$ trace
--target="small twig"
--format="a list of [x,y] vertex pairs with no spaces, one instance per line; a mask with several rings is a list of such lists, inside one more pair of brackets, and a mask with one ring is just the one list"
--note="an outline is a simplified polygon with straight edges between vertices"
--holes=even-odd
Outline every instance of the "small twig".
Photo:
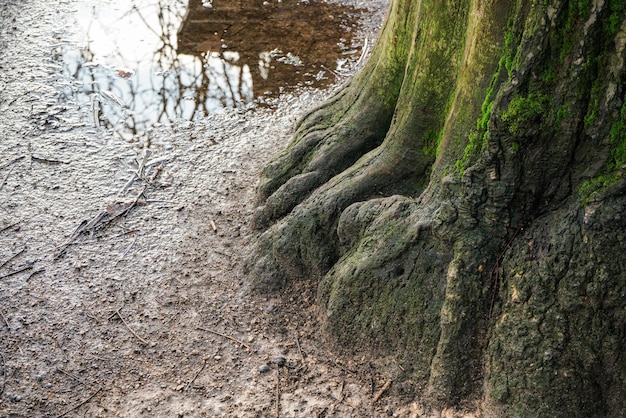
[[55,260],[61,258],[66,252],[68,247],[74,243],[74,242],[80,235],[85,229],[85,228],[90,222],[84,219],[75,229],[67,240],[63,244],[59,246],[57,252],[54,257]]
[[324,66],[326,65],[321,65],[321,69],[322,68],[330,72],[336,76],[340,76],[342,75],[337,72],[328,67]]
[[86,383],[76,376],[62,369],[57,368],[56,370],[70,377],[75,380],[84,385],[86,385]]
[[118,311],[122,311],[120,310],[124,307],[123,306],[119,308],[112,313],[107,319],[109,321],[115,317],[118,313]]
[[120,319],[121,319],[124,324],[133,335],[143,343],[147,345],[149,345],[149,342],[142,338],[137,334],[135,332],[124,319],[121,315],[120,310],[119,308],[116,312],[116,313]]
[[187,391],[189,388],[200,374],[204,369],[206,365],[206,360],[205,358],[201,367],[196,373],[193,378],[189,381],[184,390],[185,391]]
[[33,269],[32,268],[32,266],[26,266],[24,267],[19,269],[8,273],[4,275],[0,276],[0,279],[2,279],[18,274],[27,270]]
[[10,257],[1,264],[0,263],[0,268],[4,267],[5,265],[18,256],[24,252],[26,248],[23,248],[18,252]]
[[0,352],[0,357],[2,360],[2,369],[4,370],[3,377],[4,375],[2,384],[0,387],[0,395],[2,395],[4,391],[8,373],[6,369],[6,364],[4,356],[2,352]]
[[13,165],[9,170],[4,179],[0,185],[0,191],[2,190],[12,172],[15,167]]
[[102,391],[102,387],[99,388],[99,389],[86,399],[80,403],[63,413],[55,417],[57,418],[61,418],[65,416],[71,412],[74,411],[94,398],[98,393]]
[[232,255],[222,252],[216,250],[212,251],[216,254],[229,258],[232,258]]
[[36,275],[41,273],[45,271],[45,267],[44,269],[43,267],[39,269],[34,271],[28,276],[26,280],[27,282],[33,277]]
[[0,315],[2,318],[8,329],[11,330],[10,324],[9,323],[4,314],[0,311]]
[[387,380],[383,386],[374,396],[372,400],[372,403],[376,403],[381,397],[387,389],[391,386],[392,382],[392,380],[390,379],[388,380]]
[[244,347],[250,351],[253,351],[250,346],[237,339],[227,335],[218,332],[213,330],[200,327],[196,328],[203,331],[209,332],[227,339],[239,344]]
[[119,258],[116,263],[116,265],[128,254],[136,242],[137,241],[137,237],[135,237],[133,241],[122,254]]
[[0,232],[3,232],[7,230],[20,223],[22,221],[18,221],[13,223],[12,223],[4,227],[0,228]]
[[121,197],[130,187],[134,182],[137,177],[136,173],[134,171],[132,176],[127,182],[117,195],[117,197]]
[[0,170],[5,168],[25,158],[25,155],[23,155],[21,156],[16,158],[0,166]]
[[46,164],[53,165],[70,164],[69,162],[45,158],[36,157],[32,155],[31,156],[32,160],[38,162]]
[[118,217],[122,216],[126,216],[138,203],[142,196],[146,197],[145,196],[144,193],[145,193],[149,186],[150,185],[145,185],[143,189],[138,193],[133,201],[128,208],[119,214],[115,215],[112,219],[108,221],[109,223],[116,219]]
[[[125,231],[120,233],[109,237],[109,239],[115,239],[129,234],[137,232],[137,230],[133,229],[128,229]],[[119,225],[124,229],[126,229],[123,225]]]
[[217,232],[217,228],[215,223],[214,220],[211,219],[210,222],[212,228],[214,232]]
[[280,418],[280,400],[281,396],[280,387],[280,368],[279,366],[276,370],[276,418]]
[[299,343],[299,339],[297,335],[296,336],[296,344],[299,351],[300,356],[302,360],[304,368],[306,369],[307,367],[306,360],[305,360],[303,352]]

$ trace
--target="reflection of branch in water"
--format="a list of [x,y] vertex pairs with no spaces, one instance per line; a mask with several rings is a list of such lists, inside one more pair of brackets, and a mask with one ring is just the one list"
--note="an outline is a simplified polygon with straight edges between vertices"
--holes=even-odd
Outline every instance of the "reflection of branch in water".
[[[98,21],[110,33],[115,48],[107,64],[114,67],[128,66],[135,70],[135,75],[129,80],[118,78],[111,68],[104,65],[86,66],[82,63],[99,59],[98,52],[93,45],[89,44],[76,55],[66,52],[66,68],[71,76],[83,83],[83,91],[74,93],[79,104],[86,105],[90,100],[87,96],[93,92],[112,91],[116,97],[120,97],[124,105],[119,107],[113,103],[102,103],[103,110],[106,114],[105,126],[112,128],[120,128],[120,124],[124,125],[122,129],[133,134],[145,129],[158,122],[167,123],[186,113],[185,107],[189,107],[189,103],[182,102],[181,93],[191,87],[195,90],[198,77],[198,58],[192,59],[191,67],[180,60],[173,45],[177,29],[186,13],[181,0],[171,7],[161,2],[152,19],[148,15],[156,7],[137,7],[138,1],[118,20],[133,21],[146,28],[148,32],[158,36],[159,46],[155,52],[148,60],[125,56],[119,40],[115,38],[114,27],[106,22],[102,21],[97,6],[89,10],[91,18],[87,22],[88,36],[103,36],[91,34]],[[155,74],[157,68],[161,71],[160,76]],[[155,18],[158,23],[155,30]]]
[[226,62],[223,58],[221,61],[223,73],[225,75],[224,80],[229,93],[229,97],[224,97],[224,107],[228,107],[229,104],[225,103],[228,98],[232,99],[230,105],[234,107],[235,105],[235,94],[233,90],[232,86],[230,82],[230,77],[228,77],[228,70],[226,67]]
[[[302,5],[294,0],[285,1],[279,6],[263,7],[253,0],[240,0],[236,2],[214,1],[210,12],[202,8],[199,0],[160,1],[155,5],[153,0],[135,0],[128,6],[124,0],[116,0],[119,6],[125,5],[127,10],[113,21],[109,20],[111,7],[101,13],[102,4],[91,8],[87,25],[87,36],[101,36],[93,41],[110,41],[114,46],[113,52],[106,55],[97,50],[98,42],[90,43],[78,55],[66,50],[66,67],[71,75],[83,83],[83,91],[73,93],[77,103],[88,110],[90,101],[90,94],[110,90],[123,101],[124,107],[103,101],[104,126],[135,135],[157,123],[167,124],[182,118],[189,119],[212,112],[218,108],[239,106],[253,99],[253,87],[261,91],[278,91],[279,87],[287,85],[287,78],[293,79],[296,72],[292,66],[274,61],[275,68],[268,60],[265,72],[271,71],[274,78],[267,77],[259,63],[260,54],[281,47],[285,53],[310,50],[313,64],[306,70],[315,73],[325,65],[332,66],[341,52],[335,44],[340,37],[337,21],[326,16],[342,14],[331,12],[326,3],[319,3],[315,7]],[[131,68],[136,73],[129,80],[118,77],[113,70],[122,66]],[[153,37],[151,42],[157,46],[147,55],[144,47],[151,41],[131,46],[127,42],[138,42],[147,35]],[[324,28],[314,26],[324,20],[333,26],[333,38],[320,37],[318,33],[330,33]],[[133,38],[115,38],[121,27],[132,28]],[[82,63],[101,59],[109,60],[98,66],[86,66]],[[98,34],[97,28],[103,28],[105,32]],[[223,43],[221,37],[228,38]],[[296,32],[297,36],[287,35]],[[323,48],[321,38],[325,39]]]

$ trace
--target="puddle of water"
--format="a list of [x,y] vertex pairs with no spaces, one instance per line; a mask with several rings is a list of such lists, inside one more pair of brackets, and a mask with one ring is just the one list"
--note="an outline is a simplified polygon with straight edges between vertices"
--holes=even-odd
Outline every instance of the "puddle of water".
[[183,123],[227,108],[242,107],[301,85],[322,87],[334,81],[336,75],[358,60],[361,50],[352,46],[352,31],[356,24],[358,11],[349,7],[315,1],[281,0],[108,0],[102,1],[82,0],[77,7],[77,38],[71,43],[78,46],[61,46],[59,53],[64,63],[64,75],[74,80],[61,91],[67,100],[77,104],[90,124],[114,129],[124,136],[134,135],[158,124]]

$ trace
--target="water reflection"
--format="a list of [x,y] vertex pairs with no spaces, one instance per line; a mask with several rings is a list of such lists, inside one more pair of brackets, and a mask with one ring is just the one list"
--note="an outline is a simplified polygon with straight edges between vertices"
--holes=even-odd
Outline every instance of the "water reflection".
[[356,61],[360,52],[352,48],[351,30],[356,23],[356,10],[329,3],[291,0],[274,1],[246,0],[113,0],[96,2],[85,0],[78,5],[79,48],[64,48],[62,52],[66,74],[77,81],[64,90],[68,100],[76,101],[91,124],[111,127],[124,134],[136,134],[156,124],[190,120],[226,108],[244,106],[264,95],[276,94],[299,85],[323,86],[334,80],[335,75],[349,59]]

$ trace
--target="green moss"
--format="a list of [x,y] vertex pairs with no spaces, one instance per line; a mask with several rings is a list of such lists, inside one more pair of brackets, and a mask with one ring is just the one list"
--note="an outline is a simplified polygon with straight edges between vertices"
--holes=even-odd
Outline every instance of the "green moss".
[[560,59],[562,63],[570,53],[580,33],[578,29],[580,25],[589,13],[591,6],[591,2],[588,0],[579,0],[577,1],[570,1],[561,18],[561,25],[557,25],[563,29],[556,33],[557,38],[554,40],[555,44],[560,46]]
[[586,128],[592,125],[595,120],[597,116],[597,112],[599,107],[602,83],[598,80],[598,81],[594,83],[591,90],[589,103],[588,107],[587,112],[584,118],[584,125]]
[[553,68],[548,68],[542,73],[541,78],[544,83],[550,83],[554,82],[556,78],[556,74]]
[[608,20],[609,24],[608,26],[608,30],[611,35],[615,35],[618,29],[620,21],[620,17],[624,9],[624,5],[623,0],[610,0],[609,5],[610,14]]
[[621,176],[618,172],[614,172],[610,174],[603,174],[596,177],[583,183],[579,190],[579,196],[581,200],[581,204],[584,206],[596,195],[601,192],[607,189],[616,183],[621,177]]
[[438,131],[434,130],[430,130],[424,134],[424,140],[425,144],[421,149],[422,154],[427,157],[434,159],[436,156],[438,149],[438,145],[441,139],[443,133],[443,129],[439,129]]
[[564,103],[557,111],[556,118],[556,122],[557,126],[560,126],[562,122],[563,121],[569,118],[570,114],[569,105],[569,103]]
[[490,137],[489,124],[496,102],[495,100],[497,92],[502,82],[511,79],[513,72],[519,65],[520,58],[517,49],[521,39],[521,33],[520,25],[522,24],[518,14],[522,11],[518,10],[515,16],[511,16],[507,21],[507,27],[502,48],[502,52],[499,60],[497,69],[493,75],[488,89],[486,90],[485,95],[481,108],[481,112],[480,116],[476,122],[476,128],[469,133],[467,144],[463,152],[461,159],[457,160],[454,166],[454,170],[458,172],[460,177],[469,165],[470,161],[488,140]]
[[610,158],[604,168],[603,173],[583,183],[579,190],[579,196],[583,205],[587,204],[592,197],[612,186],[623,177],[622,167],[626,164],[626,105],[623,105],[618,115],[617,119],[612,125],[609,134],[609,141],[613,146],[610,153]]
[[527,122],[538,118],[547,113],[551,100],[550,96],[535,93],[531,93],[527,96],[515,96],[510,102],[506,110],[502,113],[501,117],[503,121],[508,123],[509,132],[515,135],[520,134],[523,126],[527,126]]

